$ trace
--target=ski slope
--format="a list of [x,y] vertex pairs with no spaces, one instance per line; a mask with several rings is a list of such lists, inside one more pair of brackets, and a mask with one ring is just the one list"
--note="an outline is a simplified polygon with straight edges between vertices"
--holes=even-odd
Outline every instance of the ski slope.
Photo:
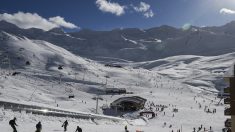
[[[176,131],[181,128],[187,132],[192,131],[194,127],[197,128],[202,124],[207,130],[211,126],[214,132],[219,132],[223,128],[226,117],[223,115],[224,107],[223,103],[218,105],[220,99],[216,98],[218,90],[225,85],[222,78],[224,74],[234,62],[235,53],[209,57],[186,55],[171,57],[154,61],[142,62],[137,63],[131,62],[127,62],[119,63],[125,68],[118,68],[108,67],[91,60],[77,56],[64,49],[46,41],[38,40],[32,40],[22,36],[16,36],[2,31],[0,34],[1,43],[0,48],[1,67],[0,74],[0,100],[15,102],[20,102],[24,104],[49,107],[78,112],[95,113],[96,102],[93,98],[98,95],[104,99],[99,101],[98,114],[103,115],[102,106],[107,105],[116,99],[123,96],[133,96],[131,95],[106,95],[102,93],[106,87],[125,88],[134,95],[140,96],[148,100],[146,106],[147,110],[151,101],[158,105],[165,105],[168,107],[162,112],[157,111],[157,117],[153,119],[140,118],[136,112],[124,114],[126,121],[114,122],[107,120],[94,120],[96,121],[68,118],[50,117],[14,112],[0,108],[0,126],[4,132],[12,131],[7,122],[14,117],[18,117],[19,131],[24,132],[29,132],[33,131],[37,122],[41,121],[43,125],[43,131],[64,131],[61,127],[62,122],[67,118],[69,122],[69,132],[75,131],[76,124],[81,126],[84,131],[101,132],[105,131],[120,132],[124,132],[124,126],[128,125],[129,132],[139,130],[149,132],[159,131],[164,132]],[[208,113],[204,111],[206,105],[210,110],[217,109],[216,113]],[[21,72],[13,77],[12,72]],[[71,95],[75,95],[72,100],[67,97]],[[172,112],[174,108],[179,109],[176,113]],[[30,62],[30,66],[25,64],[26,60]],[[59,70],[59,65],[63,66],[63,69]]]

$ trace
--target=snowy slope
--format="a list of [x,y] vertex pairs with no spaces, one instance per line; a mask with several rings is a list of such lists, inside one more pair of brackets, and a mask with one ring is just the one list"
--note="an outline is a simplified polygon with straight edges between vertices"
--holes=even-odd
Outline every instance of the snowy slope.
[[[157,112],[158,116],[154,119],[144,120],[135,115],[139,113],[128,113],[123,116],[129,119],[125,122],[112,122],[105,120],[98,120],[96,121],[68,119],[71,124],[69,131],[73,131],[78,123],[85,131],[92,131],[101,132],[106,131],[119,132],[123,131],[124,125],[127,124],[130,131],[141,130],[151,132],[158,130],[164,132],[175,131],[182,127],[184,131],[192,131],[194,127],[198,128],[201,124],[208,129],[211,125],[213,130],[217,132],[223,128],[226,117],[223,115],[224,105],[222,104],[217,105],[219,101],[215,94],[219,88],[223,86],[222,79],[223,74],[234,62],[234,53],[217,56],[212,56],[208,57],[188,55],[182,56],[176,56],[148,62],[135,63],[127,61],[123,63],[124,68],[118,68],[106,67],[94,61],[77,56],[65,49],[48,42],[41,40],[30,39],[21,35],[15,35],[5,32],[1,32],[0,37],[1,43],[0,54],[1,58],[0,95],[0,100],[16,101],[28,104],[33,104],[80,112],[95,113],[96,101],[92,98],[98,95],[104,99],[99,101],[99,108],[98,113],[102,115],[104,114],[101,107],[110,103],[120,97],[130,95],[107,95],[103,94],[104,87],[110,87],[125,88],[136,95],[146,98],[148,102],[145,106],[148,108],[149,103],[153,102],[158,105],[166,105],[165,116],[163,112]],[[37,121],[41,121],[44,125],[43,129],[50,131],[61,131],[61,123],[65,118],[39,116],[28,114],[21,114],[0,108],[0,126],[5,132],[10,131],[8,124],[9,119],[15,116],[18,118],[19,130],[27,132],[34,130],[34,126]],[[204,112],[204,106],[208,106],[210,110],[217,109],[217,113],[213,114]],[[17,71],[21,74],[14,76],[10,74]],[[179,112],[173,114],[173,108],[179,109]],[[68,95],[75,95],[75,99],[69,99]],[[58,65],[63,65],[63,70],[58,69]],[[31,65],[25,65],[28,60]],[[213,122],[208,122],[208,120],[213,120]],[[166,126],[163,126],[164,122],[166,122]],[[170,124],[173,127],[169,128]],[[199,104],[202,106],[200,109]]]
[[231,69],[231,66],[235,63],[234,56],[235,58],[235,53],[231,53],[227,54],[218,56],[209,56],[205,57],[205,56],[183,55],[165,58],[166,59],[161,59],[154,61],[145,62],[139,63],[134,63],[133,67],[140,67],[154,71],[169,78],[182,82],[182,83],[190,86],[193,87],[202,89],[202,91],[211,91],[216,92],[222,88],[226,87],[225,86],[223,78],[225,73]]

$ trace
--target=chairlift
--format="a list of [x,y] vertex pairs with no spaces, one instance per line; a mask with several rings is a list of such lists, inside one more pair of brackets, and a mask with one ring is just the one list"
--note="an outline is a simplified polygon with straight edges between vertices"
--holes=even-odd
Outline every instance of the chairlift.
[[30,65],[30,62],[28,61],[25,62],[26,65]]
[[75,94],[74,96],[73,91],[71,88],[65,88],[65,92],[68,93],[69,93],[68,96],[68,98],[75,98]]
[[69,94],[69,96],[67,97],[71,98],[75,98],[75,95],[73,94]]
[[58,67],[59,70],[62,70],[63,68],[62,64],[61,66],[60,64]]

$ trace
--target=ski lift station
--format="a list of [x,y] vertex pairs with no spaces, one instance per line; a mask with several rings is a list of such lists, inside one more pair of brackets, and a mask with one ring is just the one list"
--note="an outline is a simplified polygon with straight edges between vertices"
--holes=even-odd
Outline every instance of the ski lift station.
[[105,91],[106,94],[126,94],[127,93],[125,88],[106,88]]
[[143,109],[147,100],[141,97],[137,96],[133,96],[131,97],[122,97],[114,101],[110,104],[110,107],[113,109],[124,111],[134,111],[138,110]]

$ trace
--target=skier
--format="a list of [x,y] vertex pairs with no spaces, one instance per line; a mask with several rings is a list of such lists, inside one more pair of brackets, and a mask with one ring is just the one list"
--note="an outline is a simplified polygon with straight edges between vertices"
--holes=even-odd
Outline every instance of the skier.
[[38,122],[38,124],[36,124],[36,132],[41,132],[42,128],[42,126],[41,122]]
[[62,125],[63,128],[64,126],[64,131],[67,131],[68,121],[66,120]]
[[128,132],[127,125],[125,127],[125,132]]
[[164,122],[164,126],[166,126],[166,122]]
[[18,126],[16,123],[16,117],[13,117],[15,118],[9,121],[9,125],[12,127],[13,131],[13,132],[17,132],[16,127],[14,126]]
[[78,125],[77,128],[75,132],[82,132],[82,130]]

